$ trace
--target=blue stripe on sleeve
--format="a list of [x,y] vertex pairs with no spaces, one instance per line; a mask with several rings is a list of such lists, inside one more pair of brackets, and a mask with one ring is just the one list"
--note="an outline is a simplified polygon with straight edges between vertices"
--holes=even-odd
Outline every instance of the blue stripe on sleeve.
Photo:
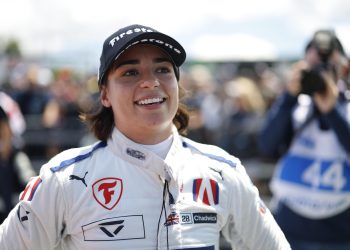
[[93,152],[100,148],[104,147],[108,144],[105,142],[100,142],[93,147],[91,151],[85,154],[79,155],[75,157],[61,162],[58,166],[50,168],[50,169],[52,172],[56,172],[70,165],[85,159],[89,157],[93,154]]
[[227,164],[234,168],[236,168],[236,163],[232,162],[232,161],[225,158],[221,156],[213,155],[214,154],[205,153],[199,150],[194,146],[189,144],[188,143],[183,141],[183,145],[185,148],[189,148],[193,149],[206,156],[210,158],[211,159],[217,160],[217,161],[226,163]]

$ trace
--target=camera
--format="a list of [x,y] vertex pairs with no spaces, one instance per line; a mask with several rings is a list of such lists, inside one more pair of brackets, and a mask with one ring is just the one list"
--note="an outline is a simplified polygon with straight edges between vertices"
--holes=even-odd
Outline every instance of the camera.
[[323,93],[326,89],[326,83],[321,75],[321,72],[326,71],[331,72],[335,78],[336,75],[334,66],[329,62],[330,57],[335,50],[342,50],[341,44],[335,35],[333,31],[329,30],[319,30],[314,34],[313,38],[309,44],[306,49],[313,47],[316,49],[321,60],[321,63],[308,70],[304,70],[302,73],[301,86],[301,93],[312,95],[316,92]]

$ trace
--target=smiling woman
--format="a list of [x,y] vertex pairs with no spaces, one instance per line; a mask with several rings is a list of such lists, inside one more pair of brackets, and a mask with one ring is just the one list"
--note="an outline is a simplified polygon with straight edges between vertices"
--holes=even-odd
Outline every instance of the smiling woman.
[[147,144],[156,144],[168,138],[171,133],[172,127],[172,121],[176,114],[179,102],[178,95],[178,86],[171,61],[170,57],[161,49],[153,45],[141,44],[137,44],[127,50],[116,59],[114,70],[110,70],[106,77],[106,83],[101,85],[101,100],[104,107],[112,109],[115,125],[121,132],[129,138],[138,143]]
[[289,244],[269,211],[260,199],[257,188],[253,185],[240,161],[217,146],[201,144],[191,140],[180,134],[187,128],[189,116],[179,102],[182,92],[179,82],[179,68],[185,60],[186,54],[181,45],[172,38],[151,28],[140,25],[132,25],[119,30],[106,39],[103,47],[98,80],[100,96],[96,111],[86,114],[86,120],[92,131],[100,141],[90,146],[67,150],[56,156],[42,167],[40,174],[29,183],[21,200],[0,228],[0,249],[129,249],[160,250],[179,249],[218,250],[221,231],[233,249],[256,249],[289,250]]
[[[98,139],[105,141],[109,138],[115,126],[128,137],[140,143],[147,144],[155,144],[165,139],[169,136],[173,123],[178,128],[179,132],[184,132],[187,128],[189,116],[186,109],[183,105],[179,105],[179,97],[183,96],[183,90],[178,86],[179,72],[179,66],[185,61],[186,53],[182,46],[174,39],[166,35],[144,26],[133,25],[117,31],[105,40],[102,53],[98,79],[101,95],[102,105],[98,104],[95,112],[87,113],[81,118],[87,121],[93,133]],[[148,135],[144,131],[152,132],[152,136]]]

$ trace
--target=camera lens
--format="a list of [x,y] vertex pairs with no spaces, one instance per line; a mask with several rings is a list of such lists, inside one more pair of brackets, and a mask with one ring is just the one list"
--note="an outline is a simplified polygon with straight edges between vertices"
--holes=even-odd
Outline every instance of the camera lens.
[[323,93],[326,89],[326,84],[324,80],[321,75],[321,73],[322,69],[318,68],[314,68],[314,69],[303,71],[301,83],[301,93],[309,95],[313,95],[316,92]]

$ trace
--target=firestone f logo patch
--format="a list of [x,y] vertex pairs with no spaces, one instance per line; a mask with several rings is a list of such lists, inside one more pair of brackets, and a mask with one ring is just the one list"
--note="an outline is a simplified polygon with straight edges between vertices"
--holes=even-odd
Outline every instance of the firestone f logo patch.
[[197,202],[201,202],[205,204],[210,206],[217,205],[219,202],[219,188],[218,184],[215,180],[209,179],[205,179],[201,178],[199,179],[195,179],[193,182],[193,200]]
[[122,179],[110,177],[108,178],[104,178],[97,181],[92,185],[93,193],[93,195],[96,201],[103,207],[109,210],[113,209],[116,206],[120,199],[122,195],[123,189],[123,184]]

